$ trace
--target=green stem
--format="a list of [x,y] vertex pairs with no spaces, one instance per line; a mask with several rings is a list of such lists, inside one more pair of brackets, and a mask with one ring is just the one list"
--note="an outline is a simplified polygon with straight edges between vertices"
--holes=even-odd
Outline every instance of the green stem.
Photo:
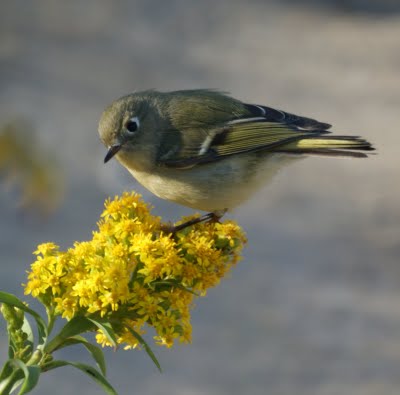
[[48,332],[48,336],[49,336],[54,326],[54,324],[56,319],[56,315],[54,313],[54,308],[52,307],[47,307],[46,305],[46,311],[48,320],[48,324],[47,328]]
[[21,369],[14,369],[12,373],[6,378],[0,382],[0,395],[9,395],[14,386],[17,381],[21,380],[24,376],[24,375]]
[[32,355],[31,357],[26,363],[27,366],[39,365],[41,360],[43,357],[43,352],[40,350],[35,350]]

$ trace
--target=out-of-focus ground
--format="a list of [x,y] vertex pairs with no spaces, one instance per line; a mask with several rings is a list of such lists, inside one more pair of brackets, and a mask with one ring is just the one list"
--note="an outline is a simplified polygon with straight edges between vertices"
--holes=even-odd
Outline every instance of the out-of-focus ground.
[[[0,15],[0,123],[21,116],[32,121],[45,152],[52,152],[62,166],[67,184],[64,204],[47,222],[15,211],[16,192],[0,188],[0,289],[22,295],[21,285],[37,243],[51,240],[66,248],[75,240],[89,239],[106,197],[135,188],[157,207],[155,212],[171,220],[191,211],[162,201],[144,191],[116,162],[103,166],[104,149],[97,136],[97,123],[102,110],[111,100],[134,90],[149,88],[167,90],[206,87],[220,89],[248,102],[263,103],[331,123],[337,132],[361,135],[372,141],[379,152],[366,160],[310,158],[283,170],[275,181],[232,215],[247,231],[249,240],[244,259],[229,278],[199,302],[193,316],[193,344],[169,350],[156,350],[165,373],[159,374],[143,351],[107,352],[110,380],[122,394],[240,394],[353,395],[398,394],[400,383],[400,163],[400,17],[398,1],[207,1],[55,1],[27,2],[23,0],[3,2]],[[77,371],[64,369],[45,374],[34,394],[99,394],[103,392]],[[1,360],[7,348],[2,324]],[[64,358],[79,358],[83,352],[74,349]]]

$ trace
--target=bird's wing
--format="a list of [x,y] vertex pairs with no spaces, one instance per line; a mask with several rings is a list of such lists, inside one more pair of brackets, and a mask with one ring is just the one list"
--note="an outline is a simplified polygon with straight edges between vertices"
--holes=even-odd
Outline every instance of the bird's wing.
[[326,131],[332,126],[329,124],[320,122],[314,119],[301,116],[290,113],[284,111],[261,105],[248,104],[244,104],[244,107],[254,116],[264,117],[266,121],[273,122],[282,123],[295,128],[299,128],[303,130],[312,131]]
[[321,130],[308,131],[284,124],[275,122],[270,122],[266,121],[262,118],[249,118],[240,120],[230,121],[221,127],[207,130],[198,130],[197,135],[195,130],[189,131],[190,135],[196,134],[196,138],[185,135],[186,132],[182,132],[183,137],[176,151],[173,155],[167,155],[163,158],[160,158],[159,163],[167,167],[182,168],[191,167],[195,165],[217,161],[229,156],[249,152],[254,152],[264,150],[273,150],[280,146],[302,139],[315,137],[328,132]]
[[186,97],[178,96],[171,101],[169,111],[171,123],[171,128],[166,131],[158,155],[158,165],[177,168],[184,168],[219,160],[231,155],[271,149],[289,142],[326,133],[330,125],[311,119],[263,106],[246,104],[213,91],[199,91],[198,95],[192,93]]

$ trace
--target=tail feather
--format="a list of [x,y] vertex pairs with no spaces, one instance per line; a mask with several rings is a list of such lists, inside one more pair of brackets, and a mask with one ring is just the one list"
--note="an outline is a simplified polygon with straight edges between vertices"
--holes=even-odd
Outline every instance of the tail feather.
[[367,154],[359,151],[365,151],[369,152],[375,150],[368,141],[357,136],[317,136],[299,139],[299,140],[289,143],[278,148],[277,151],[282,152],[296,154],[308,154],[328,156],[342,156],[362,158],[367,157]]

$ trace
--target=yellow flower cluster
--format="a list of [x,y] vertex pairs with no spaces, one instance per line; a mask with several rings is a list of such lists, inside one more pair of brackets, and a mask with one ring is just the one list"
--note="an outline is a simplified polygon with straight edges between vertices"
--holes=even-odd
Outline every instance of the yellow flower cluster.
[[[189,343],[191,336],[190,311],[194,297],[204,295],[207,289],[218,284],[220,280],[240,258],[240,252],[246,239],[239,226],[231,221],[220,223],[211,222],[194,225],[174,234],[166,232],[160,218],[151,215],[149,206],[142,201],[140,195],[133,193],[124,193],[122,197],[106,201],[104,212],[91,241],[75,243],[73,248],[63,252],[53,243],[40,244],[36,252],[38,258],[31,266],[25,292],[41,300],[45,305],[54,307],[57,313],[68,319],[81,315],[92,317],[101,317],[109,322],[119,337],[118,342],[129,348],[138,347],[138,341],[130,329],[142,335],[149,326],[155,328],[155,343],[171,347],[175,339]],[[102,345],[110,345],[104,334],[99,332],[95,339]]]

